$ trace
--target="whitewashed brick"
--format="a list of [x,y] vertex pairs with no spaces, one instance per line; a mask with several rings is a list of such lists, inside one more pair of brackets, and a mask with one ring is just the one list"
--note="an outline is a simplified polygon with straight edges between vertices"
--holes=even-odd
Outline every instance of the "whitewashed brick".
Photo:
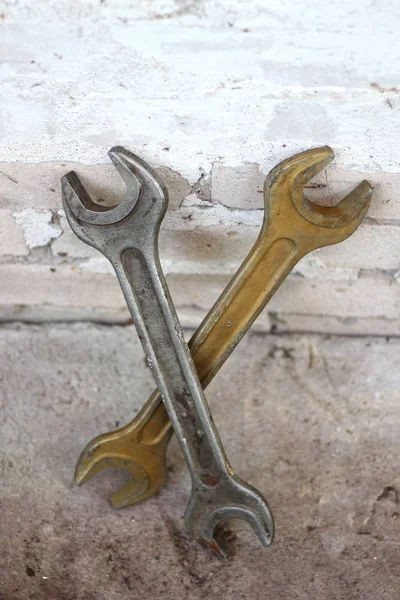
[[400,266],[400,226],[390,225],[373,225],[363,224],[353,235],[343,242],[330,247],[326,247],[316,251],[314,255],[323,262],[326,266],[331,268],[340,267],[356,269],[368,269],[397,270]]
[[[298,332],[309,332],[322,333],[326,335],[343,335],[350,336],[357,335],[396,336],[400,336],[400,318],[390,319],[383,317],[370,317],[366,316],[348,317],[341,317],[336,315],[306,314],[268,312],[267,307],[259,316],[251,329],[256,332],[271,332],[275,333]],[[178,309],[180,321],[183,326],[192,329],[197,328],[206,315],[207,310],[197,307],[183,306]],[[46,312],[41,311],[33,314],[27,320],[39,320],[46,319]],[[114,322],[123,322],[121,316],[117,313],[108,315]],[[91,315],[92,320],[102,320],[103,314],[99,312]]]
[[[0,207],[11,209],[15,212],[32,208],[36,210],[49,209],[62,209],[60,180],[68,171],[76,170],[93,195],[94,200],[103,199],[105,191],[111,203],[119,201],[118,194],[123,192],[124,187],[112,164],[96,165],[77,165],[76,163],[59,161],[61,162],[41,163],[0,163]],[[107,157],[105,152],[105,161]]]
[[0,256],[26,256],[29,252],[24,241],[23,233],[21,228],[14,220],[9,211],[4,210],[0,210]]
[[[104,149],[103,164],[88,165],[71,162],[44,162],[40,163],[0,162],[0,208],[16,211],[27,209],[62,209],[60,181],[63,175],[72,170],[77,172],[94,201],[111,205],[119,203],[126,191],[125,184],[108,158],[107,153],[110,148]],[[190,193],[191,188],[187,181],[177,172],[173,171],[167,167],[160,167],[157,171],[167,187],[169,194],[169,210],[175,210],[179,207],[186,195]]]
[[[91,321],[105,323],[119,323],[124,324],[131,323],[131,316],[126,306],[118,308],[84,307],[78,307],[47,305],[27,305],[23,304],[9,305],[0,305],[0,321],[18,321],[38,323],[38,322],[59,321]],[[196,324],[196,321],[191,322]]]
[[[220,226],[206,227],[197,227],[193,230],[175,230],[163,229],[160,236],[160,253],[163,270],[167,274],[227,274],[232,275],[240,266],[256,241],[260,229],[254,226],[248,227],[241,224],[233,224],[228,227],[223,222]],[[302,275],[307,278],[338,280],[357,279],[359,268],[363,268],[367,259],[357,255],[348,258],[344,251],[341,256],[347,259],[336,260],[335,249],[340,245],[336,245],[328,256],[328,261],[318,254],[310,254],[303,258],[294,268],[294,272]],[[392,263],[395,259],[388,260],[388,256],[382,256],[380,262],[380,268],[393,268]],[[357,251],[364,242],[360,241],[357,247]]]
[[47,306],[79,308],[83,309],[97,307],[114,308],[118,309],[124,305],[123,296],[115,276],[111,274],[98,273],[80,270],[78,266],[72,265],[53,266],[32,264],[0,264],[0,281],[7,281],[7,285],[2,289],[0,304],[4,305],[35,306]]
[[[62,209],[60,180],[63,175],[71,170],[76,170],[95,200],[103,199],[107,204],[114,204],[119,202],[125,191],[124,185],[112,164],[86,165],[69,162],[61,163],[0,163],[0,208],[18,211],[28,208],[41,209]],[[338,171],[329,167],[316,177],[305,192],[310,199],[324,205],[335,205],[361,181],[366,178],[374,188],[373,200],[368,216],[380,220],[400,220],[400,174],[372,172]],[[266,174],[260,171],[257,164],[247,163],[233,168],[221,162],[214,162],[212,170],[211,191],[213,200],[228,207],[246,210],[264,209],[263,186]],[[176,210],[190,191],[190,185],[180,174],[162,166],[158,171],[169,191],[169,210]],[[277,161],[270,160],[271,169]],[[107,160],[106,151],[103,160]],[[316,188],[312,189],[314,183]]]
[[[0,304],[8,306],[13,305],[27,305],[38,306],[43,305],[78,308],[111,308],[121,309],[124,305],[124,299],[115,276],[110,273],[97,273],[81,269],[75,265],[71,266],[61,265],[54,267],[40,265],[2,264],[0,268],[0,279],[8,282],[2,291]],[[343,281],[311,280],[296,276],[289,276],[270,302],[268,310],[280,314],[303,314],[335,316],[342,318],[355,318],[360,317],[398,319],[400,312],[400,284],[393,279],[373,277],[362,278],[355,281]],[[229,280],[229,276],[191,275],[171,275],[168,279],[173,297],[178,307],[193,305],[209,309]]]
[[18,225],[22,228],[26,244],[29,249],[46,246],[61,235],[62,231],[59,221],[59,216],[58,211],[38,210],[30,208],[17,212],[13,212],[12,215]]
[[[309,199],[319,204],[330,206],[334,206],[355,188],[362,180],[366,179],[374,189],[371,205],[367,217],[382,220],[392,219],[400,221],[400,174],[376,172],[366,173],[351,171],[340,171],[330,167],[319,174],[306,186],[305,193]],[[215,161],[212,172],[212,200],[231,208],[244,209],[264,209],[263,188],[266,173],[261,173],[257,164],[247,164],[237,167],[231,167]]]
[[246,227],[242,225],[236,225],[229,227],[221,225],[213,227],[196,227],[193,231],[177,230],[169,230],[165,228],[161,231],[159,248],[162,266],[165,273],[206,273],[210,274],[221,273],[233,273],[240,265],[256,240],[258,233],[258,229],[254,227]]
[[249,163],[241,165],[237,167],[231,167],[220,162],[214,162],[212,169],[212,198],[214,202],[218,202],[230,208],[257,209],[264,209],[263,190],[264,181],[266,175],[259,170],[259,165]]
[[[230,223],[225,222],[224,215],[214,208],[201,211],[204,226],[196,224],[199,217],[195,209],[188,212],[192,217],[188,226],[190,230],[184,230],[185,222],[180,223],[175,219],[167,223],[160,236],[160,252],[165,270],[169,273],[234,273],[252,247],[258,235],[261,224],[261,214],[254,214],[249,227],[245,225],[246,220],[252,217],[251,212],[235,214]],[[354,279],[360,269],[398,270],[400,266],[400,226],[394,225],[362,224],[356,232],[345,241],[316,251],[304,259],[294,269],[306,277],[325,279]],[[218,225],[212,226],[207,224],[213,221],[218,222],[220,214],[224,216]],[[242,223],[237,221],[243,219]]]
[[[399,320],[400,310],[400,284],[392,279],[368,277],[352,281],[345,281],[341,282],[324,280],[320,281],[305,279],[301,277],[289,276],[275,294],[268,305],[266,311],[280,316],[285,314],[324,316],[333,316],[343,319],[372,318],[377,319]],[[179,275],[168,277],[174,299],[178,306],[188,306],[193,305],[206,310],[210,308],[230,279],[225,276],[216,277],[189,275]]]
[[55,240],[51,246],[52,255],[56,257],[81,258],[85,258],[98,257],[100,254],[98,250],[82,242],[71,229],[65,216],[60,216],[60,223],[62,230],[62,235]]

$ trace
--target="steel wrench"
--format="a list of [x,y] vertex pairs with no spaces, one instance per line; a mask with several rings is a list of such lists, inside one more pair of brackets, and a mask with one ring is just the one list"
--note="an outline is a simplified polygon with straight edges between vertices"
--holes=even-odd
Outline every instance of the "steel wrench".
[[63,203],[67,218],[73,230],[80,239],[102,252],[113,265],[151,368],[190,471],[192,482],[192,492],[185,514],[186,527],[198,541],[209,546],[220,558],[227,558],[230,549],[220,534],[214,537],[214,531],[221,522],[233,517],[244,519],[250,524],[262,543],[267,546],[271,543],[273,535],[273,520],[266,501],[259,492],[239,479],[230,466],[211,416],[193,361],[186,343],[159,263],[157,242],[159,229],[167,208],[167,192],[152,169],[138,157],[118,146],[108,154],[127,185],[127,197],[116,207],[101,207],[92,201],[75,173],[71,172],[62,178]]
[[[264,221],[257,241],[239,269],[188,343],[204,389],[213,378],[294,266],[307,253],[318,248],[343,241],[357,229],[367,212],[373,190],[366,181],[361,182],[350,194],[335,207],[321,207],[309,201],[304,195],[303,186],[334,159],[333,151],[327,146],[299,153],[281,162],[266,176],[264,187]],[[167,447],[173,432],[166,412],[157,389],[133,420],[123,427],[96,437],[84,449],[76,465],[75,477],[78,484],[83,484],[103,468],[113,465],[127,469],[132,477],[110,497],[112,505],[117,508],[133,504],[154,495],[164,482]]]

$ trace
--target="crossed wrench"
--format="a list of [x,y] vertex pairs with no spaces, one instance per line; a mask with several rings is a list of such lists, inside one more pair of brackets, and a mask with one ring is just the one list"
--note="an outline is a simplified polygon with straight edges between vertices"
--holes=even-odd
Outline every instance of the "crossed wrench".
[[115,148],[110,151],[110,157],[127,183],[128,192],[124,201],[116,207],[101,207],[92,202],[75,173],[71,172],[62,179],[63,201],[67,218],[72,228],[80,239],[101,251],[111,263],[116,273],[159,390],[178,439],[191,475],[192,491],[185,513],[185,524],[196,540],[210,548],[222,559],[230,555],[229,539],[220,526],[221,522],[233,517],[245,520],[250,524],[262,543],[267,547],[273,539],[273,520],[268,505],[261,494],[238,477],[229,463],[214,423],[199,379],[176,314],[159,261],[157,244],[159,229],[167,207],[167,191],[148,165],[136,156],[122,148]]
[[[372,189],[366,181],[361,182],[350,194],[335,207],[321,207],[309,201],[303,194],[304,185],[333,160],[334,154],[328,146],[300,153],[278,164],[266,177],[264,188],[265,211],[263,225],[257,241],[241,266],[191,339],[189,345],[200,380],[205,389],[293,267],[305,255],[315,249],[343,241],[357,229],[369,207]],[[155,494],[164,482],[166,450],[173,431],[159,393],[155,391],[132,422],[112,432],[98,436],[87,445],[77,463],[75,477],[78,484],[83,484],[105,467],[114,466],[125,468],[133,477],[111,496],[113,507],[122,507],[139,502]],[[122,176],[129,186],[128,174],[119,169]]]

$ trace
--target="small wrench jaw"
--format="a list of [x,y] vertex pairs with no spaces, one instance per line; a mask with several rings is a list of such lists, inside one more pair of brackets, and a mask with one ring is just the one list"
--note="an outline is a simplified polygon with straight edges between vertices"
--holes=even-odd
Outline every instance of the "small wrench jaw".
[[337,243],[349,237],[358,227],[364,218],[369,208],[373,189],[365,179],[359,184],[342,200],[336,206],[330,207],[317,205],[309,200],[304,194],[303,190],[304,184],[295,180],[292,189],[292,200],[299,214],[311,223],[320,227],[325,228],[336,229],[338,234]]
[[[274,535],[274,523],[272,514],[264,498],[253,488],[243,482],[235,475],[233,479],[223,480],[214,487],[199,489],[193,493],[185,514],[185,522],[188,529],[201,545],[208,547],[221,559],[228,560],[232,555],[232,548],[221,524],[228,519],[240,519],[248,522],[264,546],[268,547],[272,543]],[[233,500],[230,505],[225,502],[229,496]]]
[[117,170],[127,186],[127,193],[119,205],[109,207],[97,204],[90,197],[76,173],[72,171],[62,177],[62,197],[66,216],[71,227],[79,238],[84,242],[96,248],[107,255],[104,246],[104,228],[108,226],[119,227],[120,233],[124,232],[132,240],[132,232],[141,235],[158,230],[165,215],[168,203],[168,194],[166,188],[154,170],[136,155],[120,147],[110,149],[109,155]]
[[[75,473],[75,480],[78,485],[84,484],[102,469],[110,466],[107,459],[112,457],[114,465],[121,467],[131,474],[132,478],[113,494],[110,499],[113,508],[120,508],[135,504],[157,493],[164,483],[166,475],[166,456],[168,444],[172,433],[169,420],[163,410],[154,410],[151,406],[149,411],[145,408],[137,416],[134,422],[121,427],[113,431],[99,435],[88,443],[82,452],[76,464]],[[147,478],[147,489],[140,484]],[[150,413],[152,415],[151,426],[147,426]],[[153,396],[157,397],[156,391]]]
[[163,205],[164,210],[167,210],[168,198],[168,192],[164,183],[153,168],[138,156],[131,152],[120,146],[114,146],[108,153],[109,156],[121,177],[125,182],[129,190],[138,181],[144,181],[146,185],[151,187],[154,195],[158,196]]
[[[358,227],[368,210],[373,190],[367,181],[363,181],[345,198],[337,205],[333,207],[320,206],[307,199],[304,194],[304,186],[334,159],[334,153],[330,147],[326,146],[302,152],[281,162],[267,175],[264,186],[266,227],[273,213],[275,223],[279,222],[282,232],[289,221],[293,228],[293,221],[304,219],[315,227],[315,236],[308,235],[318,247],[340,242],[349,237]],[[327,236],[326,229],[331,229],[331,234]]]
[[151,468],[147,465],[143,466],[133,461],[130,456],[123,457],[122,453],[118,453],[114,456],[108,452],[106,456],[96,459],[90,456],[79,457],[77,467],[75,471],[75,482],[80,486],[86,483],[101,471],[110,467],[121,468],[130,475],[130,479],[117,489],[110,497],[110,502],[113,508],[118,509],[133,505],[141,502],[149,497],[154,496],[162,486],[165,480],[165,467],[164,462]]
[[[155,494],[162,486],[165,480],[166,467],[165,469],[166,452],[169,437],[163,438],[158,442],[148,445],[141,440],[140,427],[127,433],[124,427],[107,434],[101,434],[91,441],[85,448],[78,459],[75,470],[75,480],[78,485],[82,485],[104,469],[111,467],[119,467],[129,473],[130,477],[124,484],[111,495],[110,500],[112,506],[117,509],[136,504]],[[133,443],[138,451],[134,454],[136,461],[132,457],[132,447]],[[121,437],[121,432],[125,433]]]
[[75,480],[78,485],[84,484],[99,472],[107,468],[120,468],[129,473],[130,479],[123,484],[117,491],[113,493],[110,499],[111,505],[115,508],[120,508],[128,504],[132,503],[132,496],[134,493],[135,499],[135,503],[140,501],[141,497],[145,495],[149,488],[149,479],[148,474],[145,469],[133,462],[129,457],[123,458],[120,454],[113,456],[109,454],[107,457],[101,457],[87,460],[79,458],[80,468],[75,470]]
[[228,560],[233,554],[231,545],[224,529],[221,524],[229,519],[239,519],[247,521],[250,525],[262,544],[267,547],[273,542],[273,522],[270,512],[268,516],[268,529],[266,528],[265,519],[261,520],[258,514],[252,512],[246,507],[231,506],[231,507],[226,506],[213,512],[203,523],[203,535],[198,538],[200,543],[204,546],[209,547],[217,556],[223,560]]
[[67,217],[71,225],[75,222],[83,226],[96,225],[94,226],[107,225],[112,225],[119,222],[131,213],[134,208],[140,193],[140,184],[138,180],[132,176],[131,187],[130,185],[131,192],[121,203],[115,206],[104,206],[93,202],[76,173],[72,171],[61,178],[63,202]]

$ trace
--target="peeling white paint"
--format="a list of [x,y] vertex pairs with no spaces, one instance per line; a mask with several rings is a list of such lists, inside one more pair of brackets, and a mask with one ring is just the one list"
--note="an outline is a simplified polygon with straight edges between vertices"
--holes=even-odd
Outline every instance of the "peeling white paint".
[[26,245],[30,249],[46,246],[54,239],[58,238],[62,233],[62,228],[58,219],[54,221],[54,215],[60,217],[64,211],[36,210],[32,208],[28,208],[21,211],[12,213],[16,223],[22,227],[23,232]]

